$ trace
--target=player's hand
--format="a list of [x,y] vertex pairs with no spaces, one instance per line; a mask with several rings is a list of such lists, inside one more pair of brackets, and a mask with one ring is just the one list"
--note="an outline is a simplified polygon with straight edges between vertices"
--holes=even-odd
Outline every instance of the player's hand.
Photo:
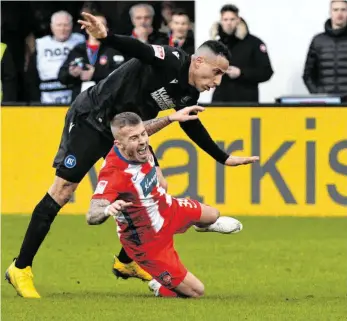
[[108,206],[107,213],[110,216],[116,216],[121,212],[125,210],[127,208],[133,205],[133,203],[131,202],[126,202],[122,200],[116,200],[116,201]]
[[106,26],[93,15],[85,12],[82,12],[81,14],[85,20],[78,20],[78,23],[81,24],[81,30],[86,29],[90,35],[97,39],[107,38],[107,30]]
[[82,71],[82,68],[78,66],[69,66],[69,74],[74,77],[76,77],[76,78],[80,76]]
[[86,67],[87,65],[88,70],[82,70],[81,74],[80,75],[80,79],[83,81],[88,81],[92,79],[95,69],[92,65],[87,64]]
[[259,157],[257,156],[245,157],[231,156],[231,154],[225,162],[225,165],[230,166],[235,166],[251,164],[256,162],[259,161]]
[[241,70],[237,67],[234,66],[230,66],[227,71],[226,73],[231,79],[235,79],[239,77],[241,74]]
[[198,115],[196,115],[200,112],[202,112],[206,109],[203,107],[199,106],[195,105],[195,106],[186,107],[174,113],[169,116],[169,119],[171,122],[176,121],[180,122],[184,122],[192,120],[198,119]]

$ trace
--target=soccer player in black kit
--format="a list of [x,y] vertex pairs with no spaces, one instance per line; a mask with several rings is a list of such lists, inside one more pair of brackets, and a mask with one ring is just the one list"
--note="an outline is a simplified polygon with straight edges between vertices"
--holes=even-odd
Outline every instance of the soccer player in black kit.
[[[116,114],[127,111],[137,113],[146,122],[146,127],[151,135],[174,120],[182,121],[180,125],[187,135],[202,149],[217,161],[228,166],[237,166],[256,162],[259,157],[243,157],[229,156],[217,146],[197,117],[192,121],[188,114],[191,110],[200,111],[196,106],[181,112],[174,118],[166,117],[155,119],[160,111],[168,109],[180,110],[188,106],[196,105],[200,93],[220,85],[222,77],[229,65],[227,47],[216,41],[205,41],[191,58],[181,49],[165,46],[149,45],[131,37],[107,34],[106,28],[92,15],[83,12],[84,19],[78,22],[93,36],[109,46],[133,58],[112,73],[105,79],[79,95],[68,110],[65,120],[65,124],[59,148],[53,165],[56,169],[56,175],[53,184],[34,210],[19,255],[6,271],[6,278],[14,287],[20,296],[30,298],[40,298],[33,284],[32,263],[35,256],[59,210],[68,202],[79,183],[97,161],[106,155],[113,146],[113,139],[110,127],[110,122]],[[114,272],[123,278],[136,277],[149,281],[151,277],[131,260],[122,248],[120,255],[115,259]]]

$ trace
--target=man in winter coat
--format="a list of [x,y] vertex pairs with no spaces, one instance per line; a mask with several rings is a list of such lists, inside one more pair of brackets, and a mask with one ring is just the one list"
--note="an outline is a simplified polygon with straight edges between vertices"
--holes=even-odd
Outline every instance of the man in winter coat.
[[239,17],[239,9],[233,5],[224,5],[221,10],[221,21],[213,26],[211,30],[211,36],[213,40],[218,40],[224,43],[228,47],[231,54],[231,65],[228,71],[223,77],[221,85],[215,91],[213,97],[213,102],[258,102],[259,98],[258,88],[258,84],[269,80],[273,73],[266,46],[262,40],[250,34],[246,23],[243,19]]
[[306,61],[303,77],[306,86],[311,94],[347,94],[347,5],[346,1],[331,1],[331,8],[330,6],[331,18],[325,22],[325,32],[319,34],[314,37],[310,45]]

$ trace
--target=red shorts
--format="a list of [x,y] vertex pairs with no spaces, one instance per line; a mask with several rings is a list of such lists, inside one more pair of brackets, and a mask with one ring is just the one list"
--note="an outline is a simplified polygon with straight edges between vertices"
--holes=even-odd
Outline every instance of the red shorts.
[[175,288],[183,281],[187,273],[187,270],[181,262],[179,257],[174,248],[173,239],[174,234],[183,233],[194,224],[200,220],[201,214],[201,207],[200,203],[194,200],[184,199],[174,199],[173,197],[169,215],[164,220],[168,220],[164,227],[159,233],[159,237],[148,247],[144,246],[132,247],[128,247],[125,242],[123,245],[128,255],[134,260],[146,271],[154,278],[164,286],[168,288]]

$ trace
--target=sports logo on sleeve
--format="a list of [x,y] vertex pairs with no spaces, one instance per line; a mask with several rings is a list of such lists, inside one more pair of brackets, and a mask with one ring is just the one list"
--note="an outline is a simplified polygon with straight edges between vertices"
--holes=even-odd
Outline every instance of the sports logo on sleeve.
[[76,162],[76,157],[72,155],[69,155],[65,158],[64,163],[65,167],[70,169],[76,166],[77,160]]
[[102,180],[100,181],[99,181],[95,190],[94,194],[103,194],[108,183],[108,181]]
[[164,47],[157,45],[152,45],[152,46],[154,50],[155,56],[160,59],[164,60],[165,56],[165,52]]
[[265,44],[261,44],[260,46],[260,50],[264,53],[268,52],[267,51],[267,49],[265,45]]

